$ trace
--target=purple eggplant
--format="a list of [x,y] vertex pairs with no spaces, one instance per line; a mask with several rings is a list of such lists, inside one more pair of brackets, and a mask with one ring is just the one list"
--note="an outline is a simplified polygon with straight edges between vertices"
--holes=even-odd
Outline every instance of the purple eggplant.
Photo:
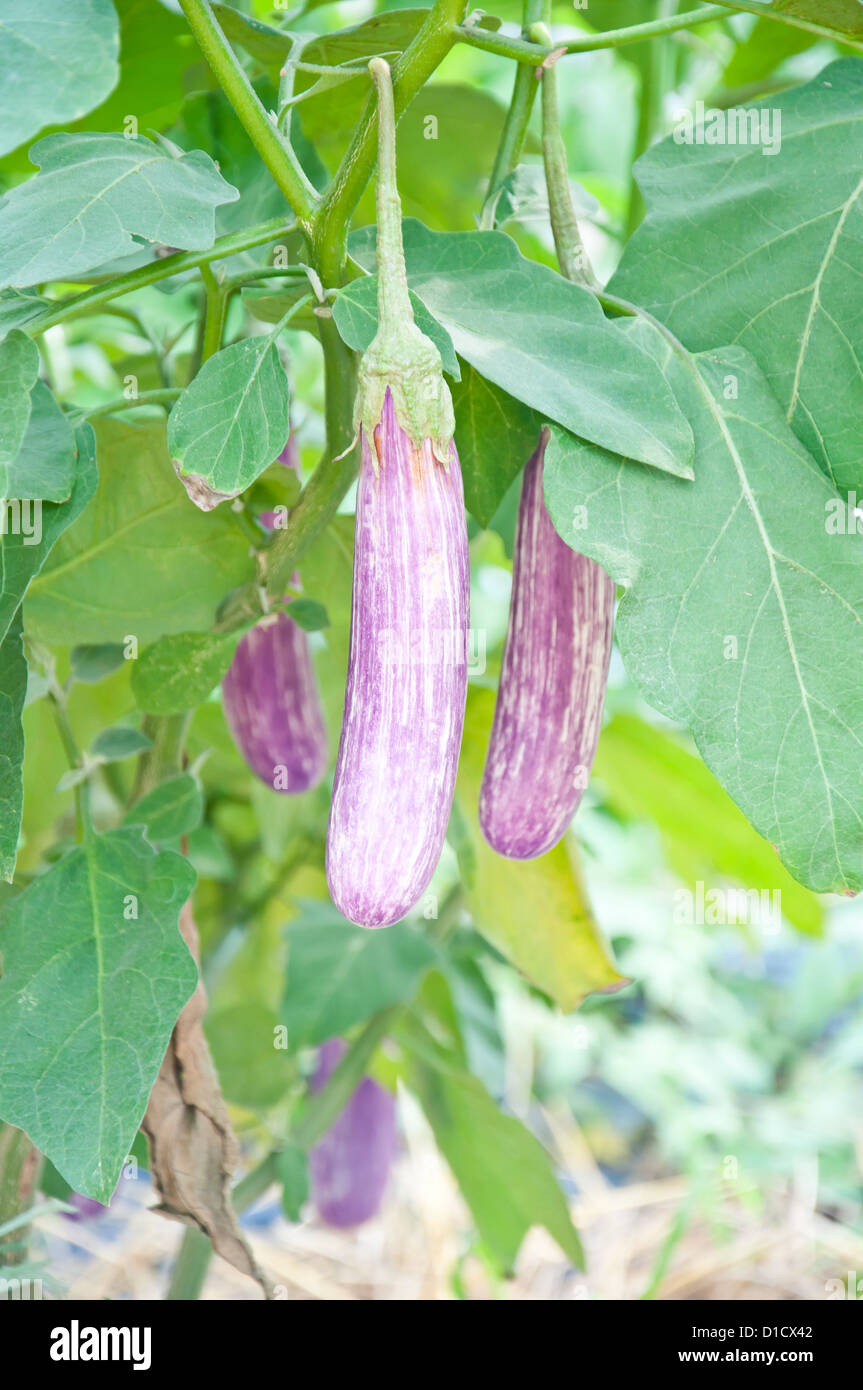
[[[367,1076],[361,1081],[344,1110],[326,1135],[311,1151],[309,1158],[313,1201],[319,1214],[327,1224],[338,1227],[353,1227],[373,1217],[380,1207],[397,1147],[396,1108],[392,1095]],[[319,1053],[317,1070],[310,1087],[316,1091],[322,1088],[343,1055],[344,1045],[338,1038],[324,1044]]]
[[500,854],[513,859],[531,859],[548,851],[562,838],[578,806],[593,763],[600,727],[613,634],[615,583],[600,565],[570,548],[556,532],[542,497],[546,432],[525,469],[517,523],[511,604],[495,714],[480,794],[479,817],[485,839]]
[[223,710],[235,743],[254,774],[277,791],[301,793],[315,787],[324,776],[328,759],[327,734],[307,635],[282,611],[265,619],[241,639],[222,685]]
[[440,856],[451,807],[466,699],[469,560],[461,471],[453,440],[452,404],[436,346],[414,326],[402,252],[400,207],[395,185],[395,137],[389,69],[381,58],[370,63],[379,93],[378,236],[378,333],[360,363],[356,418],[363,450],[357,496],[351,637],[344,720],[336,770],[327,843],[327,877],[333,901],[345,917],[366,928],[398,922],[417,902],[428,884]]

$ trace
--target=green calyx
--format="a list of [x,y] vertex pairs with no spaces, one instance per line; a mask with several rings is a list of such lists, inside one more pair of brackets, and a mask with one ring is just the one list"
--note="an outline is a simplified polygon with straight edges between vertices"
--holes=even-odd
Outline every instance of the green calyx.
[[408,290],[401,229],[401,207],[396,180],[395,121],[391,75],[387,62],[377,57],[368,64],[378,90],[378,146],[377,218],[378,332],[360,362],[355,424],[371,439],[382,415],[386,393],[389,388],[397,421],[417,448],[430,439],[435,458],[448,467],[454,431],[454,413],[449,389],[444,379],[440,354],[433,342],[416,327]]

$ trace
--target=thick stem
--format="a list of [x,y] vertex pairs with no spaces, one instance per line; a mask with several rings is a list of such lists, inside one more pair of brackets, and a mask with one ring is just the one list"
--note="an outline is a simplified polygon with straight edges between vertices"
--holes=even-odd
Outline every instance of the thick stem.
[[[0,1122],[0,1227],[32,1207],[42,1156],[23,1131],[9,1124]],[[0,1240],[0,1267],[20,1264],[26,1260],[29,1229],[19,1227]]]
[[215,18],[208,0],[180,0],[180,4],[201,51],[249,137],[287,202],[293,210],[304,233],[309,237],[318,195],[305,174],[292,148],[270,120]]
[[396,153],[396,123],[394,109],[392,80],[389,65],[381,58],[375,58],[368,64],[378,93],[378,164],[376,194],[377,226],[376,256],[377,262],[379,331],[414,318],[408,290],[402,236],[402,213],[397,184]]
[[223,285],[207,263],[200,267],[206,295],[206,308],[200,358],[201,366],[220,349],[224,331],[228,300],[228,296]]
[[[516,69],[512,96],[503,127],[479,221],[479,230],[490,230],[494,227],[495,210],[501,184],[518,164],[525,142],[530,118],[537,91],[535,76],[528,64],[519,63]],[[542,18],[545,0],[525,0],[523,16],[522,36],[527,39],[530,26]]]
[[[705,23],[723,18],[724,0],[719,4],[706,5],[667,19],[651,21],[621,29],[586,35],[555,46],[555,50],[570,54],[620,47],[660,35],[693,28]],[[521,38],[516,38],[471,26],[460,25],[455,28],[455,41],[535,66],[542,64],[552,51],[550,47]]]
[[152,740],[152,747],[140,755],[131,802],[135,803],[144,795],[181,769],[184,744],[192,712],[180,714],[169,716],[145,716],[142,722],[142,732]]
[[239,233],[232,233],[216,240],[208,250],[177,252],[129,272],[109,279],[77,294],[52,303],[45,311],[23,326],[25,331],[32,336],[58,323],[94,312],[109,301],[183,272],[277,240],[295,230],[297,223],[281,218],[274,218]]
[[[370,98],[348,150],[322,201],[315,221],[313,245],[316,267],[325,285],[331,288],[342,283],[346,261],[347,229],[350,217],[373,171],[376,158],[376,100]],[[464,12],[466,0],[436,0],[416,37],[393,67],[394,112],[397,120],[449,51],[454,41],[456,27]]]

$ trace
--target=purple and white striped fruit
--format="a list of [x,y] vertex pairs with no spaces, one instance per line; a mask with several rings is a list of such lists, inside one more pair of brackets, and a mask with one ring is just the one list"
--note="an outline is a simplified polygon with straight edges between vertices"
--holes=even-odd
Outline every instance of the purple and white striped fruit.
[[357,411],[362,457],[357,499],[351,639],[345,709],[327,839],[327,877],[333,901],[346,918],[365,927],[385,926],[400,920],[421,897],[439,860],[451,807],[466,699],[469,560],[460,466],[453,443],[452,405],[437,349],[414,325],[402,257],[400,207],[395,187],[395,147],[388,65],[378,58],[370,64],[379,88],[378,264],[379,331],[361,362]]
[[276,790],[289,793],[301,793],[315,787],[324,776],[328,759],[327,736],[308,638],[286,612],[268,616],[241,639],[222,685],[223,710],[235,744],[249,766],[263,782]]
[[[356,1226],[374,1216],[381,1205],[397,1146],[396,1109],[393,1096],[371,1078],[366,1077],[360,1083],[337,1120],[321,1141],[312,1149],[309,1158],[313,1201],[320,1216],[327,1224],[338,1227]],[[319,1053],[317,1070],[311,1085],[314,1091],[321,1089],[338,1063],[344,1051],[344,1044],[337,1038],[324,1044]]]
[[548,851],[562,838],[578,806],[593,763],[600,727],[613,634],[615,583],[600,565],[570,548],[556,532],[542,497],[546,431],[525,469],[517,523],[511,604],[494,720],[480,794],[479,815],[481,828],[491,848],[511,859],[531,859]]

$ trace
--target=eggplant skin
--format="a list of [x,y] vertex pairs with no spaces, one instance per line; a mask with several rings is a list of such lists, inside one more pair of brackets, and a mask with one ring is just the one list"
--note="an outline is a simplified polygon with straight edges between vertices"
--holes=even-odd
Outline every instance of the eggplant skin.
[[525,469],[516,530],[511,603],[496,708],[480,794],[479,815],[481,829],[490,846],[508,859],[532,859],[549,851],[563,836],[577,809],[593,763],[600,729],[613,634],[616,584],[600,565],[570,548],[556,532],[543,500],[545,434]]
[[[376,1214],[382,1202],[397,1147],[396,1107],[393,1096],[372,1079],[366,1077],[360,1083],[337,1120],[321,1141],[311,1151],[309,1157],[312,1199],[321,1219],[332,1227],[351,1227],[360,1224]],[[344,1053],[344,1043],[333,1038],[321,1047],[311,1089],[320,1090]]]
[[323,779],[328,760],[326,728],[307,636],[286,613],[281,612],[264,620],[241,639],[222,685],[222,700],[225,716],[236,746],[253,772],[272,789],[295,794],[312,789]]
[[327,836],[327,877],[333,902],[348,920],[365,927],[387,926],[401,919],[421,898],[438,863],[450,813],[465,712],[469,607],[469,557],[461,471],[454,445],[449,468],[435,460],[429,439],[416,448],[396,420],[391,393],[387,389],[381,419],[371,440],[362,430],[362,458],[357,496],[351,636],[345,710]]

